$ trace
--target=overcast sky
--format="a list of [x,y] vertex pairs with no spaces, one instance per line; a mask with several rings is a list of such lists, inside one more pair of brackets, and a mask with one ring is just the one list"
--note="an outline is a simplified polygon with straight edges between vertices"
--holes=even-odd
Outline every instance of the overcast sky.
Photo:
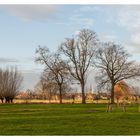
[[114,41],[117,43],[122,44],[126,49],[129,52],[133,55],[132,59],[140,62],[140,6],[120,5],[74,5],[40,5],[0,5],[0,67],[4,68],[8,66],[17,66],[19,70],[21,70],[24,76],[24,80],[23,89],[32,88],[38,82],[40,73],[44,67],[40,65],[35,63],[34,64],[35,50],[39,45],[49,47],[52,51],[56,50],[59,44],[66,38],[76,34],[80,29],[84,28],[88,28],[93,30],[97,32],[98,38],[102,41]]

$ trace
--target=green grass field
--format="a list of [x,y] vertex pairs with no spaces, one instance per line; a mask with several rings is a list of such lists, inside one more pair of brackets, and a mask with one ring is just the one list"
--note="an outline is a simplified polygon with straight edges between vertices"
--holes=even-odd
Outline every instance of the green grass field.
[[87,104],[85,105],[79,104],[27,104],[0,104],[0,135],[140,135],[140,114],[138,111],[138,106],[132,105],[127,108],[127,112],[124,112],[119,109],[114,108],[113,112],[107,113],[105,104]]

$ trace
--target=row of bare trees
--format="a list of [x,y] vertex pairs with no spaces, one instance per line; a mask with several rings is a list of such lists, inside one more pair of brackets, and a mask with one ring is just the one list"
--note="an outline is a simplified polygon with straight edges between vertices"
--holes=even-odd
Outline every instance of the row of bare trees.
[[10,103],[11,102],[12,104],[14,97],[15,99],[15,97],[19,92],[22,80],[23,79],[21,75],[16,68],[10,68],[5,69],[0,69],[0,98],[3,104],[4,101],[4,99],[6,103]]
[[[88,76],[89,70],[95,68],[93,69],[98,69],[99,72],[96,78],[100,89],[104,87],[108,87],[107,88],[105,88],[110,90],[111,100],[112,105],[114,102],[114,88],[116,84],[122,80],[133,78],[136,78],[140,76],[140,65],[136,64],[137,63],[133,61],[129,61],[129,56],[130,56],[124,48],[120,45],[111,42],[105,43],[101,43],[97,38],[97,36],[95,32],[88,29],[83,29],[79,32],[80,33],[72,38],[68,38],[62,43],[61,44],[58,49],[55,53],[50,52],[48,48],[46,47],[39,47],[36,51],[37,56],[36,57],[36,62],[40,62],[40,63],[45,65],[45,68],[43,74],[41,78],[41,82],[45,80],[45,83],[54,84],[59,89],[60,103],[62,103],[62,97],[63,89],[64,85],[69,85],[74,81],[78,81],[78,83],[81,87],[82,101],[83,104],[86,103],[85,94],[85,86]],[[47,86],[45,84],[44,89],[47,89]]]

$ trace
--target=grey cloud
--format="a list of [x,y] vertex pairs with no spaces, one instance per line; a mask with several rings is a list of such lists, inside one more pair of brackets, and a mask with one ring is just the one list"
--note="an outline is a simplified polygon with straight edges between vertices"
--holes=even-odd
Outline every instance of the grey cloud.
[[35,57],[26,57],[22,58],[19,58],[19,61],[23,63],[32,62],[32,64],[35,60]]
[[59,6],[53,5],[43,5],[39,4],[41,5],[1,5],[0,8],[1,8],[9,14],[13,16],[16,16],[23,20],[27,21],[34,20],[45,20],[51,17],[57,10],[57,7]]
[[34,62],[35,58],[34,57],[20,58],[10,58],[0,57],[0,63],[25,63],[30,62],[28,63],[32,62],[30,63]]
[[41,72],[40,74],[40,72],[28,71],[22,71],[22,74],[24,78],[23,81],[23,90],[32,89],[34,89],[35,85],[39,82]]
[[11,58],[0,58],[0,63],[15,63],[19,62],[19,60]]

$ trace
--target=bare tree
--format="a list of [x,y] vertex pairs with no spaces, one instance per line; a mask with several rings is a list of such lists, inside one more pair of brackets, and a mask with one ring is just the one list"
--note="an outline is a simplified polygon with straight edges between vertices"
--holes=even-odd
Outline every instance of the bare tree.
[[65,42],[61,44],[60,51],[68,58],[67,61],[67,67],[70,73],[74,79],[78,80],[78,81],[81,86],[82,99],[82,103],[85,104],[85,86],[87,78],[87,74],[88,70],[91,65],[93,58],[94,52],[94,48],[97,42],[96,35],[96,33],[92,31],[87,29],[84,29],[79,32],[79,34],[75,38],[71,38],[67,39],[66,40]]
[[43,48],[39,47],[36,51],[36,52],[39,56],[36,57],[36,61],[42,63],[40,64],[45,64],[45,66],[46,66],[44,71],[46,71],[43,73],[48,73],[49,76],[50,74],[51,81],[55,82],[59,88],[60,103],[62,103],[62,91],[63,93],[62,89],[65,82],[67,82],[68,78],[68,72],[66,67],[66,63],[60,58],[60,54],[58,53],[50,53],[49,49],[45,47]]
[[140,66],[138,65],[133,61],[128,61],[128,59],[130,55],[119,45],[117,45],[114,43],[108,42],[110,43],[102,43],[100,48],[98,50],[96,54],[96,60],[95,64],[97,68],[98,68],[100,73],[99,74],[96,78],[97,78],[100,86],[100,88],[105,86],[106,84],[111,91],[111,104],[115,103],[114,102],[114,88],[117,83],[125,79],[135,78],[138,76],[140,76]]
[[45,74],[44,75],[44,71],[43,74],[41,76],[39,81],[35,87],[35,91],[40,98],[41,99],[48,99],[50,103],[52,96],[56,95],[57,91],[58,93],[57,85],[55,84],[51,81],[49,81],[49,75]]
[[0,83],[0,99],[3,104],[4,98],[4,88],[2,78],[3,80],[3,72],[1,68],[0,71],[0,80],[1,78]]
[[34,90],[37,95],[38,95],[39,99],[46,99],[44,94],[45,92],[46,83],[42,80],[41,81],[41,77],[39,81],[36,85],[35,84]]
[[50,103],[51,101],[53,97],[53,96],[57,96],[58,90],[59,92],[57,84],[55,82],[51,82],[49,80],[46,84],[46,91],[45,89],[46,93],[46,96]]
[[28,99],[35,99],[36,98],[36,94],[33,90],[29,89],[27,89],[26,92],[28,96]]
[[8,103],[13,102],[13,100],[18,93],[19,91],[22,80],[23,79],[21,75],[16,68],[14,69],[15,68],[10,68],[12,69],[0,70],[0,76],[1,80],[0,85],[0,94],[2,98],[2,101],[5,97],[5,102]]
[[49,101],[50,102],[53,96],[56,96],[59,90],[57,83],[53,80],[52,76],[48,70],[46,71],[45,69],[40,78],[39,84],[40,83],[41,90],[42,96],[43,94],[44,99],[48,99]]

